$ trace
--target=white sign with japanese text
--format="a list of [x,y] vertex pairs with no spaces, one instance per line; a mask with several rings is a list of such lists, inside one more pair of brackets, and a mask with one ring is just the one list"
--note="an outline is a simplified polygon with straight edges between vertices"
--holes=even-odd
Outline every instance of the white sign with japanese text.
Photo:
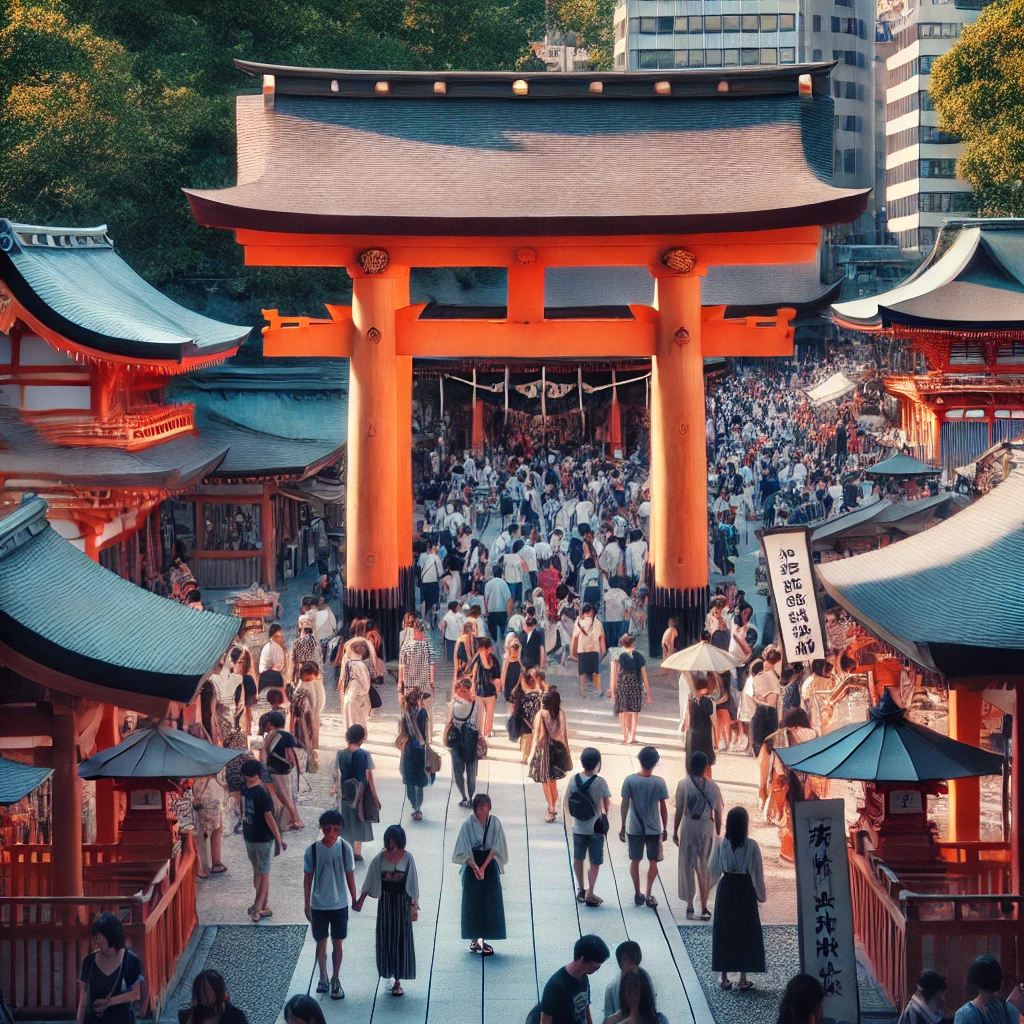
[[815,581],[808,529],[804,527],[762,531],[760,538],[765,557],[776,610],[777,630],[787,659],[790,663],[803,662],[825,657],[826,652],[822,622],[815,594]]
[[844,803],[843,799],[797,801],[794,805],[793,830],[797,891],[799,944],[802,971],[818,979],[825,990],[824,1016],[838,1021],[855,1022],[859,1020],[859,1005]]

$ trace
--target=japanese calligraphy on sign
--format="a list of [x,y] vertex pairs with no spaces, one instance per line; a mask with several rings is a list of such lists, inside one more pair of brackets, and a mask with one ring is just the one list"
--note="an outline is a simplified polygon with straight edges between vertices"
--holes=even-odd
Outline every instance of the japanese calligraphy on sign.
[[821,981],[826,996],[824,1016],[839,1021],[858,1021],[859,1013],[852,907],[849,883],[844,800],[799,800],[794,806],[793,829],[797,890],[801,969]]
[[788,662],[806,662],[826,656],[824,632],[814,589],[814,573],[809,540],[809,531],[803,527],[762,531],[760,538],[767,565],[771,590],[774,600],[778,633]]

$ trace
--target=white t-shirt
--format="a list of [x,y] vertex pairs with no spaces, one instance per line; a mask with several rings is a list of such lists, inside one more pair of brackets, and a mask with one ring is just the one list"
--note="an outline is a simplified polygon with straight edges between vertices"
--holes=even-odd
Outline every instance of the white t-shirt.
[[445,639],[451,641],[456,641],[461,633],[462,626],[465,620],[465,616],[459,612],[449,611],[443,616],[441,624],[443,629]]
[[626,608],[630,597],[622,590],[617,587],[607,590],[604,596],[604,611],[605,621],[612,622],[624,621]]
[[503,576],[506,582],[511,585],[521,583],[523,578],[522,559],[521,552],[509,552],[502,556]]
[[420,555],[418,562],[420,570],[420,577],[421,583],[434,583],[439,582],[443,572],[443,566],[441,561],[437,554],[432,554],[425,552]]
[[576,620],[573,632],[577,642],[576,649],[578,653],[596,652],[601,653],[601,642],[604,635],[603,627],[600,621],[595,617],[589,622],[581,618]]
[[526,563],[528,572],[537,572],[537,560],[538,556],[535,548],[529,544],[524,544],[523,548],[520,550],[520,554]]

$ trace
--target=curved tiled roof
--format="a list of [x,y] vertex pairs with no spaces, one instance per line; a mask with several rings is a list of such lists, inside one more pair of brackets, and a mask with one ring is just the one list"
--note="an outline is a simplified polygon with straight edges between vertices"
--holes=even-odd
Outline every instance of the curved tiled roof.
[[935,247],[915,273],[897,287],[871,297],[832,305],[834,320],[847,327],[874,332],[896,326],[971,331],[1024,329],[1024,219],[1008,219],[954,221],[946,224]]
[[0,219],[0,277],[27,312],[64,338],[95,351],[125,357],[181,362],[191,359],[232,354],[251,329],[218,322],[179,305],[146,282],[118,256],[104,228],[80,229],[29,226]]
[[875,634],[923,666],[942,670],[950,678],[1019,673],[1024,641],[1024,527],[1024,471],[1016,470],[991,492],[935,527],[872,552],[823,564],[817,570],[826,591]]
[[[836,223],[855,219],[865,207],[867,192],[833,187],[833,102],[828,90],[829,65],[705,71],[521,76],[498,73],[427,74],[288,68],[239,62],[246,74],[274,76],[273,103],[256,94],[237,97],[238,185],[220,190],[186,190],[198,222],[207,226],[282,231],[349,233],[378,232],[425,235],[632,234],[665,231],[739,231]],[[516,97],[511,81],[520,77],[529,84],[529,96]],[[813,95],[798,95],[799,75],[813,79]],[[376,93],[374,79],[387,80],[387,95]],[[671,94],[654,93],[658,81],[668,85]]]
[[138,587],[97,564],[54,531],[45,521],[46,502],[31,496],[17,511],[0,521],[0,633],[3,643],[30,661],[110,691],[125,691],[159,699],[187,702],[193,698],[203,676],[212,669],[239,630],[236,617],[189,608]]

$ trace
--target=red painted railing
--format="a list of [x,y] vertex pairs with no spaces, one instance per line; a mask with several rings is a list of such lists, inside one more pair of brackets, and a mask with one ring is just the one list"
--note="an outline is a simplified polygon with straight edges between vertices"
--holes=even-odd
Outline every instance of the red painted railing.
[[[60,898],[36,895],[0,897],[0,987],[19,1017],[71,1018],[75,1015],[78,975],[82,959],[91,951],[90,932],[92,920],[104,910],[117,914],[124,923],[126,944],[140,957],[148,986],[142,1010],[158,1016],[179,959],[196,925],[195,852],[191,849],[162,864],[143,891],[127,896],[93,896]],[[45,877],[41,865],[49,866],[46,860],[28,859],[33,870],[21,877],[38,882]]]
[[[948,980],[947,1004],[954,1007],[965,1002],[964,980],[968,966],[980,953],[990,953],[1000,961],[1006,979],[1016,979],[1023,896],[982,890],[982,886],[1001,884],[1003,864],[979,861],[974,872],[965,861],[948,865],[949,873],[908,873],[899,878],[882,862],[851,852],[850,872],[855,934],[871,963],[877,979],[896,1009],[902,1009],[913,992],[917,977],[925,969],[939,970]],[[918,887],[934,890],[930,892],[913,892]]]

